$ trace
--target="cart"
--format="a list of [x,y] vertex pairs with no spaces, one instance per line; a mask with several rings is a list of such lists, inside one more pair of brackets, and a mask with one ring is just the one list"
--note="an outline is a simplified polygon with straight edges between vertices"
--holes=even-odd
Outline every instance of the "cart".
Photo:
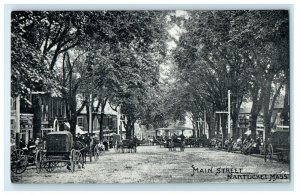
[[265,161],[268,159],[273,160],[274,156],[277,156],[278,161],[285,161],[283,160],[289,161],[290,153],[290,132],[285,130],[277,130],[273,132],[272,131],[270,138],[268,138],[267,143],[265,149]]
[[60,167],[64,167],[66,166],[68,170],[74,172],[76,167],[81,168],[84,166],[83,157],[80,150],[74,149],[73,144],[73,137],[71,133],[67,131],[61,131],[57,132],[52,132],[47,135],[46,140],[46,146],[45,150],[37,150],[35,157],[35,163],[37,172],[40,173],[43,168],[48,172],[52,172],[55,168]]

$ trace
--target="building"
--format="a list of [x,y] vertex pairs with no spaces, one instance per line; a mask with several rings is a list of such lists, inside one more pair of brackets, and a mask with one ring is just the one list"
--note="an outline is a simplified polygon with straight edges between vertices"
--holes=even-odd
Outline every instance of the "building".
[[[11,97],[10,105],[11,111],[11,116],[10,120],[11,126],[11,139],[18,144],[21,139],[27,144],[30,139],[37,137],[42,137],[49,132],[53,131],[55,119],[61,121],[66,117],[66,108],[64,103],[62,99],[58,97],[51,97],[50,93],[40,92],[34,92],[24,97],[19,96],[17,97]],[[34,107],[39,107],[40,111],[41,119],[41,132],[33,132],[34,124],[33,120],[34,118]]]
[[[125,136],[125,129],[122,123],[121,116],[119,109],[117,109],[117,111],[113,110],[110,105],[108,101],[105,107],[102,126],[104,138],[108,139],[114,134],[119,134]],[[92,126],[90,130],[89,127],[89,116],[88,116],[86,108],[85,107],[77,117],[77,125],[80,129],[81,130],[75,132],[78,133],[82,134],[87,133],[94,133],[99,136],[100,130],[100,125],[101,111],[96,112],[92,112],[93,116]],[[96,100],[93,105],[96,106],[98,102]]]

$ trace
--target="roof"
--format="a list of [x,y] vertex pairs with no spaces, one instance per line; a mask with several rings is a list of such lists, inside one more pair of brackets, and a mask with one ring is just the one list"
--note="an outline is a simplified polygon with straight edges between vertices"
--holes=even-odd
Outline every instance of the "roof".
[[[82,134],[88,133],[84,131],[77,125],[76,126],[76,134],[79,134],[77,133]],[[64,122],[64,123],[68,128],[69,129],[70,129],[70,125],[69,122]]]
[[158,128],[154,130],[193,130],[193,128],[185,127],[169,127],[167,128]]
[[285,96],[282,95],[278,96],[275,102],[274,109],[280,109],[284,108],[284,97]]
[[247,108],[241,108],[239,113],[242,114],[250,114],[251,113],[251,109]]
[[65,135],[72,135],[71,132],[67,131],[54,131],[56,132],[51,132],[46,135],[50,135],[56,134],[63,135],[61,134]]

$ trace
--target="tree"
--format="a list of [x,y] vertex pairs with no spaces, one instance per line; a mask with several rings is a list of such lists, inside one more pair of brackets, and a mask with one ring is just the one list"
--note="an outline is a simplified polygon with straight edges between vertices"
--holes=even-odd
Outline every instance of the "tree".
[[[249,59],[252,63],[252,71],[250,72],[252,76],[252,85],[254,89],[252,114],[253,116],[251,128],[252,130],[252,134],[254,134],[254,129],[256,122],[255,113],[259,112],[262,103],[263,106],[265,133],[267,138],[271,131],[271,118],[275,102],[284,84],[288,85],[289,75],[288,77],[289,63],[289,52],[288,45],[289,41],[288,18],[288,12],[279,10],[280,11],[258,11],[260,12],[249,11],[244,13],[243,17],[247,19],[241,29],[241,33],[237,33],[238,36],[245,36],[248,38],[244,40],[244,44],[248,45],[247,50],[249,53]],[[278,85],[277,90],[273,87]],[[260,90],[256,87],[260,85]],[[259,99],[255,98],[260,95]]]
[[[56,73],[54,69],[60,55],[79,44],[79,41],[83,39],[82,27],[84,19],[82,12],[77,13],[73,12],[59,12],[15,11],[11,15],[12,20],[11,24],[12,38],[12,92],[16,94],[28,94],[32,91],[42,91],[50,93],[52,97],[60,95],[61,86],[56,81]],[[35,136],[40,131],[41,125],[41,106],[37,96],[37,98],[34,102],[33,112],[34,116],[34,124],[33,131]]]
[[[211,103],[211,112],[218,110],[225,110],[227,106],[226,98],[228,89],[232,91],[231,114],[234,139],[239,136],[238,125],[238,118],[240,106],[244,98],[248,93],[251,88],[252,91],[254,104],[253,105],[252,114],[254,121],[260,109],[260,102],[264,100],[265,120],[265,125],[268,130],[268,124],[272,111],[272,104],[269,103],[271,95],[271,86],[280,80],[282,67],[286,67],[280,64],[286,64],[288,54],[287,45],[288,36],[286,11],[210,11],[196,12],[189,12],[189,19],[183,26],[186,32],[179,40],[174,56],[175,61],[178,65],[179,71],[178,75],[182,78],[181,82],[187,82],[193,89],[197,89],[199,98]],[[272,99],[273,103],[276,99],[281,87],[279,86]],[[225,120],[223,120],[223,134],[226,138]],[[258,97],[261,91],[261,98]],[[263,86],[260,90],[258,86]]]
[[[164,28],[165,18],[166,12],[146,11],[133,12],[119,11],[108,11],[103,14],[103,21],[95,20],[96,16],[100,13],[94,12],[90,12],[90,23],[96,25],[95,29],[89,29],[89,33],[98,38],[101,43],[96,43],[94,52],[88,56],[88,65],[93,66],[95,83],[95,88],[102,94],[97,101],[109,100],[111,103],[121,107],[121,112],[126,116],[127,120],[124,120],[124,124],[127,131],[127,138],[132,137],[134,124],[139,118],[145,110],[144,109],[149,90],[158,83],[159,73],[158,68],[160,62],[163,58],[165,50],[165,39],[166,35]],[[102,28],[105,26],[105,32],[103,36],[96,31],[97,27]]]

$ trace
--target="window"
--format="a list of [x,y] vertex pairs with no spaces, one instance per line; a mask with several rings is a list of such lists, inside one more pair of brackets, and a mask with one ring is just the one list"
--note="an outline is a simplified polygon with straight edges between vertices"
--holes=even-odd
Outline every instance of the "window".
[[79,127],[83,127],[83,117],[78,117],[77,120],[77,124]]

